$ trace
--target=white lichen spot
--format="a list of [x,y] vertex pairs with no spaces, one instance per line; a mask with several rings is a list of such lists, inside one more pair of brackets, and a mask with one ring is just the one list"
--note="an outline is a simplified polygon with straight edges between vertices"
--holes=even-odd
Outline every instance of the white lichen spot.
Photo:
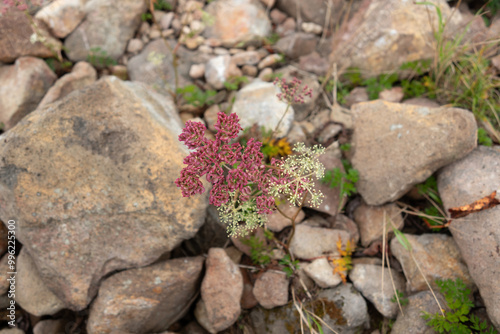
[[162,282],[161,278],[157,276],[156,278],[155,276],[155,280],[154,283],[157,285],[162,283]]
[[390,128],[390,131],[395,131],[395,130],[403,128],[403,125],[401,124],[392,124]]

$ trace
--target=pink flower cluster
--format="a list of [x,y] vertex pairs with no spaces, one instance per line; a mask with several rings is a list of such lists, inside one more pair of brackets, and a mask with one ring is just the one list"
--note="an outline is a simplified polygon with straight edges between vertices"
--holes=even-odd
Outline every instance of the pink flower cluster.
[[[251,196],[255,197],[258,213],[271,213],[274,207],[274,197],[268,193],[271,182],[277,182],[278,172],[274,169],[270,169],[263,164],[263,155],[260,151],[262,143],[252,138],[244,149],[239,143],[230,144],[231,140],[237,137],[241,128],[237,114],[232,113],[228,115],[219,111],[217,121],[214,127],[218,130],[215,140],[210,140],[204,137],[206,126],[199,122],[188,121],[179,138],[189,148],[194,150],[184,160],[186,167],[182,169],[180,178],[175,181],[176,185],[181,188],[184,197],[205,192],[200,176],[206,175],[206,179],[213,185],[210,195],[210,204],[219,206],[228,202],[231,193],[239,194],[239,200],[243,202],[248,201]],[[272,165],[277,166],[280,161],[274,160]]]
[[294,77],[290,83],[287,83],[285,79],[281,79],[277,78],[274,80],[273,84],[279,87],[282,92],[276,95],[282,101],[289,104],[300,104],[304,103],[304,98],[307,96],[312,98],[312,90],[306,84],[301,90],[302,81],[295,77]]
[[[8,10],[10,8],[14,8],[14,7],[21,11],[27,10],[28,8],[27,0],[3,0],[3,6],[0,11],[1,14],[5,14]],[[31,1],[31,3],[36,4],[38,4],[38,1]]]

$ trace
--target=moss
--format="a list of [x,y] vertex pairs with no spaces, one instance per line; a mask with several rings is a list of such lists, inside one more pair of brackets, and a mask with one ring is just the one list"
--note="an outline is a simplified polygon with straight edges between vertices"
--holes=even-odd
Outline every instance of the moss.
[[333,320],[334,320],[336,324],[342,326],[347,325],[347,321],[342,314],[342,308],[338,307],[335,302],[324,299],[318,299],[318,300],[311,302],[309,306],[318,317],[323,318],[327,315]]

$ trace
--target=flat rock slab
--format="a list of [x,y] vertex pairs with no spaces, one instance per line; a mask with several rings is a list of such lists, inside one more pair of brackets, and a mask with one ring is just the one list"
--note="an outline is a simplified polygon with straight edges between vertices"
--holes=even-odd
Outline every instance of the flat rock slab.
[[173,181],[179,176],[187,150],[178,140],[181,129],[181,122],[171,99],[151,91],[143,84],[122,81],[114,77],[105,77],[94,84],[33,112],[12,129],[0,137],[0,216],[3,222],[16,216],[18,224],[17,238],[32,256],[44,282],[68,307],[74,310],[84,309],[95,295],[101,278],[112,271],[147,265],[194,235],[203,223],[208,202],[207,194],[184,199]]
[[353,167],[359,171],[360,178],[356,186],[366,203],[372,205],[379,205],[399,199],[414,185],[424,181],[437,170],[465,156],[477,146],[477,125],[472,113],[463,109],[443,107],[439,108],[431,108],[393,103],[377,100],[372,102],[358,103],[352,107],[355,120],[353,142],[354,151],[352,161]]
[[[494,208],[471,214],[466,217],[453,220],[449,228],[455,240],[485,303],[488,314],[494,325],[500,329],[500,205]],[[446,210],[452,207],[457,207],[470,204],[490,194],[495,190],[500,193],[500,146],[491,148],[480,146],[463,159],[444,168],[438,175],[438,188]],[[500,197],[497,192],[497,199]]]
[[91,305],[87,328],[89,334],[111,333],[120,332],[142,333],[159,332],[167,328],[185,314],[197,293],[199,288],[204,260],[203,257],[192,257],[190,258],[180,258],[158,263],[147,267],[126,270],[111,276],[103,281],[96,299]]

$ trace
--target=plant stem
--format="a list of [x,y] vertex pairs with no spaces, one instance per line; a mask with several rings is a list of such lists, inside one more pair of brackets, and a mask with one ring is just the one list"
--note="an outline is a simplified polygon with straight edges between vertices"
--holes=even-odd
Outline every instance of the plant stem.
[[295,221],[302,208],[308,193],[306,192],[304,192],[304,196],[303,197],[300,205],[298,209],[294,215],[291,219],[292,225],[292,230],[287,243],[288,248],[290,247],[295,231],[295,225],[296,227]]

